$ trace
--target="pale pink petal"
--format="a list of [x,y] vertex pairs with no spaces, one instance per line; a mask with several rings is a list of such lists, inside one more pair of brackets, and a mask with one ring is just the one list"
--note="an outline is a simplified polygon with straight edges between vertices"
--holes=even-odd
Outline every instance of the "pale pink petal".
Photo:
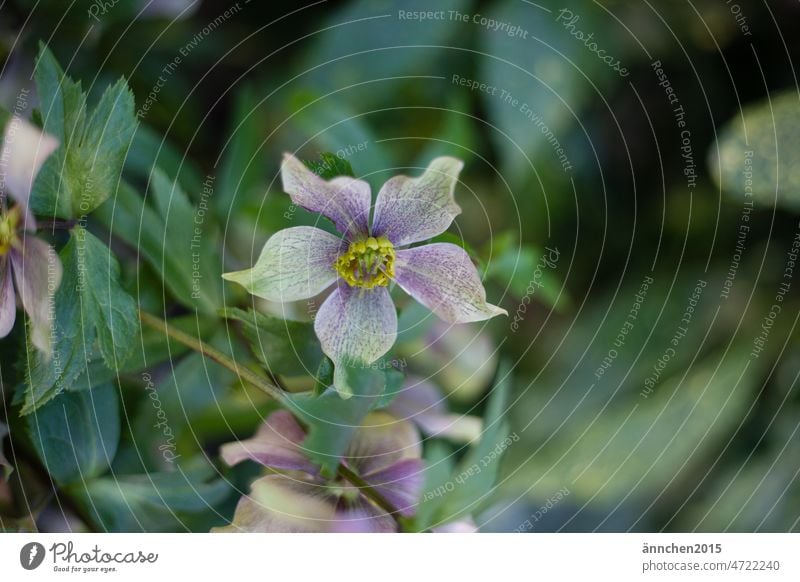
[[429,381],[415,377],[409,376],[406,381],[406,385],[386,410],[396,417],[414,422],[428,437],[444,437],[461,442],[471,442],[479,438],[482,431],[482,422],[480,418],[470,415],[450,414],[447,409],[446,401],[440,390]]
[[466,252],[458,246],[447,243],[436,243],[397,251],[395,265],[395,281],[410,295],[445,321],[452,323],[464,323],[485,320],[500,314],[508,314],[505,310],[486,302],[486,293],[476,269]]
[[387,412],[380,411],[370,413],[355,433],[345,453],[345,457],[349,465],[359,474],[363,477],[385,470],[400,461],[406,459],[421,459],[421,441],[418,432],[413,424],[396,418]]
[[395,342],[397,330],[397,319],[396,310],[386,287],[378,287],[371,289],[352,287],[340,280],[338,288],[323,302],[315,318],[314,329],[324,352],[335,364],[334,385],[341,395],[347,397],[352,394],[343,367],[370,364],[386,353]]
[[49,155],[58,148],[59,142],[56,138],[44,133],[34,125],[17,116],[13,116],[9,119],[5,129],[0,156],[2,166],[0,170],[5,176],[6,186],[18,202],[27,208],[28,202],[34,179],[42,165]]
[[372,232],[374,236],[385,236],[397,247],[429,239],[446,231],[454,219],[461,211],[454,198],[454,191],[463,163],[459,160],[449,157],[440,157],[433,160],[423,174],[419,177],[396,176],[388,180],[381,189],[376,200],[375,214]]
[[240,499],[231,525],[211,530],[217,533],[237,533],[241,532],[260,533],[313,533],[330,531],[337,522],[336,505],[337,499],[325,485],[294,479],[284,475],[270,475],[256,480],[251,487],[251,494]]
[[421,458],[408,458],[399,461],[387,468],[361,476],[363,479],[396,509],[404,516],[408,517],[415,513],[421,496],[424,482],[424,464]]
[[300,470],[316,474],[317,468],[304,455],[300,446],[306,435],[291,413],[285,410],[279,410],[271,414],[253,437],[246,440],[226,444],[221,447],[221,457],[228,465],[233,466],[245,460],[253,460],[267,467],[277,469]]
[[282,230],[273,235],[266,243],[255,265],[251,269],[223,274],[223,278],[240,284],[252,294],[273,301],[285,302],[306,299],[317,295],[336,280],[336,274],[333,266],[342,245],[342,239],[320,229],[307,226],[300,226]]
[[371,201],[370,186],[365,182],[351,177],[343,176],[327,181],[320,178],[295,157],[286,153],[281,168],[281,173],[284,191],[289,194],[294,203],[310,211],[324,215],[333,221],[337,229],[351,240],[368,235],[368,225]]
[[12,279],[10,260],[5,257],[0,257],[0,338],[6,337],[11,331],[14,325],[16,316],[16,301]]
[[397,533],[397,524],[392,516],[375,506],[360,495],[356,500],[347,504],[341,504],[336,513],[336,519],[329,530],[334,533]]
[[33,345],[46,354],[50,355],[54,303],[54,299],[62,278],[62,266],[59,258],[54,249],[43,241],[27,233],[23,238],[21,248],[13,248],[10,253],[17,287],[23,306],[31,321],[30,333]]

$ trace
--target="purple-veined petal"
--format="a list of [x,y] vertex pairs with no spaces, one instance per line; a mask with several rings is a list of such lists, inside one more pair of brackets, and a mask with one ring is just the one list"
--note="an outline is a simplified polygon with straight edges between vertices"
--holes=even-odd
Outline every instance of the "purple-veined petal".
[[329,531],[337,521],[336,508],[337,498],[327,486],[311,482],[294,479],[285,475],[269,475],[256,480],[251,487],[251,495],[240,498],[231,525],[211,530],[218,533],[236,533],[240,532],[263,533],[313,533]]
[[371,199],[370,187],[366,182],[347,176],[337,177],[327,182],[314,173],[295,157],[286,153],[281,168],[281,173],[284,191],[289,194],[294,203],[310,211],[322,214],[333,221],[337,229],[351,240],[368,235],[368,227]]
[[388,180],[381,189],[377,197],[372,231],[374,236],[386,236],[396,247],[426,240],[443,233],[461,211],[454,198],[454,189],[464,162],[451,157],[439,157],[432,160],[425,172],[419,177],[396,176]]
[[306,435],[291,413],[285,410],[280,410],[271,414],[253,437],[246,440],[226,444],[221,447],[221,457],[228,465],[232,466],[246,460],[253,460],[269,468],[292,470],[301,470],[313,474],[317,472],[316,466],[307,459],[303,453],[300,444]]
[[440,390],[429,381],[411,376],[406,379],[406,385],[387,409],[393,416],[415,423],[425,435],[432,437],[446,437],[459,442],[471,442],[479,438],[482,431],[482,420],[477,417],[468,415],[450,414],[447,409],[446,402]]
[[16,316],[16,302],[12,278],[10,260],[6,257],[0,257],[0,338],[6,337],[11,331],[14,325]]
[[62,275],[62,266],[59,258],[54,249],[45,242],[29,234],[24,234],[20,248],[12,248],[10,255],[17,287],[23,306],[31,321],[30,331],[32,344],[48,356],[51,351],[51,336],[53,318],[51,314],[54,304],[54,296],[60,284]]
[[395,280],[406,292],[445,321],[452,323],[465,323],[485,320],[500,314],[508,314],[505,310],[486,302],[486,293],[476,269],[466,252],[458,246],[447,243],[436,243],[418,247],[396,251],[395,270]]
[[320,340],[323,352],[335,363],[334,385],[343,397],[348,397],[353,393],[347,384],[346,376],[342,370],[342,366],[353,365],[370,364],[386,353],[395,342],[397,331],[397,319],[396,310],[386,287],[378,287],[371,289],[352,287],[340,280],[337,288],[322,304],[315,318],[314,327],[317,336]]
[[384,470],[405,459],[420,459],[422,450],[419,434],[414,425],[406,421],[397,419],[388,412],[371,412],[364,420],[359,428],[355,433],[345,453],[345,457],[349,465],[360,475],[365,478],[372,474]]
[[[6,186],[18,202],[27,210],[28,202],[34,179],[45,160],[59,146],[59,142],[56,138],[44,133],[32,124],[17,116],[12,116],[6,126],[0,151],[0,158],[2,165],[0,169],[5,175]],[[31,227],[26,224],[26,229]]]
[[393,517],[360,496],[356,500],[348,503],[341,503],[337,509],[335,522],[331,526],[330,531],[334,533],[397,533],[397,525]]
[[223,278],[240,284],[252,294],[273,301],[286,302],[307,299],[320,293],[336,280],[336,274],[333,266],[342,245],[342,239],[320,229],[307,226],[300,226],[282,230],[273,235],[266,243],[255,265],[250,269],[223,274]]
[[396,509],[404,516],[408,517],[415,513],[421,496],[424,479],[424,462],[418,458],[408,458],[399,461],[387,468],[361,476],[366,481],[377,491]]

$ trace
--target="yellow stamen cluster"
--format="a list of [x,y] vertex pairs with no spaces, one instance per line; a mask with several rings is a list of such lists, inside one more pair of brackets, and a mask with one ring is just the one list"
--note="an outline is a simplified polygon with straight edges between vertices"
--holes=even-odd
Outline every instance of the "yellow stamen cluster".
[[391,242],[386,237],[369,237],[369,238],[352,242],[347,251],[340,256],[333,265],[335,269],[341,278],[345,280],[350,286],[371,289],[378,286],[388,286],[390,280],[394,278],[394,269],[395,251]]
[[3,216],[0,216],[0,256],[6,255],[18,239],[18,235],[17,231],[21,218],[19,208],[20,207],[16,206]]

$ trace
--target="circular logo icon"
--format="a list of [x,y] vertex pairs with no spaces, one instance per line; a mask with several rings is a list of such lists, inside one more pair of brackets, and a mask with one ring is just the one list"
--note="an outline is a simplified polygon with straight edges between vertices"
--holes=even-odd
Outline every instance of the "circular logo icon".
[[27,570],[33,570],[41,565],[45,557],[45,549],[43,545],[37,542],[30,542],[23,546],[20,552],[20,562],[23,568]]

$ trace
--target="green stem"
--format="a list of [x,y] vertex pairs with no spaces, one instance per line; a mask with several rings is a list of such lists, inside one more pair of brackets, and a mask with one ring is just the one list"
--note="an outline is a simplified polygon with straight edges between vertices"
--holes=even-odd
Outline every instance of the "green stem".
[[[260,389],[280,402],[284,402],[284,393],[275,385],[251,370],[240,366],[225,354],[206,343],[170,325],[165,321],[145,312],[139,312],[141,322],[154,329],[161,331],[170,337],[214,361],[233,372],[237,376]],[[376,490],[358,475],[340,463],[338,470],[339,477],[348,481],[358,488],[365,496],[395,519],[400,529],[404,529],[404,521],[399,511]]]
[[255,386],[278,401],[283,402],[284,398],[283,392],[276,386],[246,367],[240,366],[232,359],[222,352],[202,341],[170,325],[166,322],[146,312],[139,311],[141,322],[152,328],[163,332],[170,337],[216,362],[234,373],[241,379]]

